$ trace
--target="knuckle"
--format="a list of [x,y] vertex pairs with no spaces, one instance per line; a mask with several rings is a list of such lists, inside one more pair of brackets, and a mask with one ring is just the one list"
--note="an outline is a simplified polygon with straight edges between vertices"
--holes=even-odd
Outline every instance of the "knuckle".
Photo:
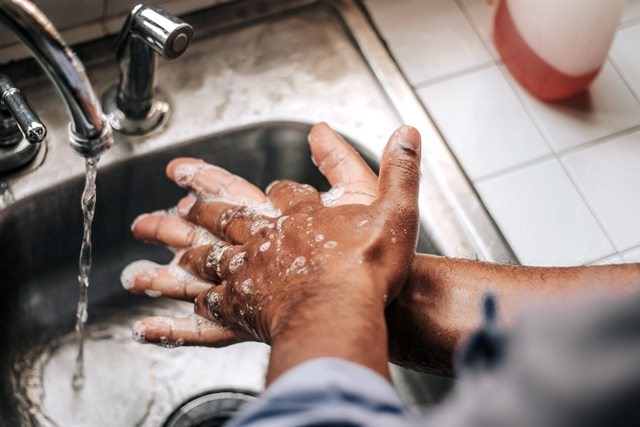
[[218,219],[218,228],[222,235],[228,239],[227,232],[231,227],[238,220],[247,216],[247,212],[246,207],[242,206],[236,206],[225,209],[221,214]]
[[420,171],[419,163],[417,163],[415,158],[411,158],[404,156],[396,156],[389,160],[388,164],[389,166],[400,170],[404,176],[405,179],[410,179],[415,180],[419,179]]

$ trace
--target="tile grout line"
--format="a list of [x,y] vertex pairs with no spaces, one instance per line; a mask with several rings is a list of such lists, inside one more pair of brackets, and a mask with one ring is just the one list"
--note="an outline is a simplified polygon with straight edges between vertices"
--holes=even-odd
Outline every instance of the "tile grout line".
[[489,62],[484,62],[475,66],[461,70],[442,76],[429,79],[413,84],[412,87],[416,90],[424,88],[433,85],[441,83],[461,77],[479,71],[489,68],[497,64],[493,60]]
[[568,156],[589,149],[612,142],[620,138],[634,133],[640,130],[640,124],[621,130],[606,136],[599,138],[594,139],[563,150],[557,151],[558,156]]
[[487,174],[477,177],[472,181],[479,183],[493,179],[537,164],[551,159],[555,157],[564,157],[568,156],[615,141],[620,138],[634,133],[640,130],[640,124],[603,137],[595,139],[560,151],[554,152],[553,150],[549,153]]
[[554,158],[552,151],[550,153],[513,165],[507,167],[481,176],[475,179],[474,182],[479,184],[490,180],[516,171],[522,169],[524,169]]
[[640,250],[640,244],[633,246],[621,252],[621,254],[620,254],[623,258],[624,260],[624,255],[635,251]]
[[[489,54],[493,61],[497,64],[501,63],[500,56],[498,52],[494,48],[490,41],[486,41],[481,30],[479,25],[476,22],[471,12],[461,0],[453,0],[458,6],[461,10],[470,25],[482,43]],[[498,58],[494,58],[494,50]]]
[[460,0],[453,0],[464,16],[467,22],[481,43],[489,57],[490,61],[477,65],[468,69],[462,70],[443,76],[427,80],[417,83],[413,86],[415,90],[456,78],[478,71],[490,68],[491,65],[499,65],[499,63],[494,56],[492,52],[482,36],[481,32],[478,29],[465,6],[460,4]]
[[622,72],[621,68],[611,53],[607,57],[608,61],[609,61],[616,72],[620,77],[627,88],[631,93],[638,103],[640,103],[640,93],[636,94],[636,93],[630,82],[626,76],[624,72]]

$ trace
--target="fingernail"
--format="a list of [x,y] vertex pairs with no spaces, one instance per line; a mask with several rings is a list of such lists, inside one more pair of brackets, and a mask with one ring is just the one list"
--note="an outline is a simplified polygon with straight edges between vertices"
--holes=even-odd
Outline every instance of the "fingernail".
[[397,138],[397,144],[404,148],[414,151],[416,151],[420,149],[421,138],[419,132],[414,127],[406,125],[402,125],[396,132]]
[[183,217],[187,216],[191,209],[198,200],[196,196],[190,193],[189,195],[180,200],[177,206],[177,211],[179,216]]
[[267,187],[265,191],[267,195],[268,195],[273,187],[274,186],[280,182],[280,180],[273,180]]
[[198,171],[202,165],[198,164],[187,163],[178,165],[174,170],[173,175],[174,181],[179,185],[183,187],[188,186],[192,182],[196,175]]
[[[145,285],[150,286],[152,281],[156,274],[155,270],[158,265],[153,262],[145,260],[140,260],[131,263],[124,268],[120,276],[121,284],[125,289],[130,290],[137,284],[136,288],[144,288]],[[148,280],[148,284],[144,282]]]
[[144,218],[148,217],[151,214],[146,213],[144,214],[142,214],[135,218],[131,225],[131,231],[133,232],[138,222]]

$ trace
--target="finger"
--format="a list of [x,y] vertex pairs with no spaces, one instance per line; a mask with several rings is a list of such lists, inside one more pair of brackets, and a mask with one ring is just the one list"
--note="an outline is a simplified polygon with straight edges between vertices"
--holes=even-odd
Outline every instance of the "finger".
[[198,296],[195,301],[195,305],[194,309],[196,314],[200,316],[215,322],[221,325],[229,325],[232,321],[232,310],[229,303],[225,299],[226,290],[227,284],[222,284],[222,285],[209,289]]
[[185,248],[197,245],[202,245],[217,240],[212,235],[205,230],[194,226],[194,225],[174,215],[170,215],[165,213],[153,213],[149,214],[144,214],[136,218],[132,226],[133,235],[138,239],[144,241],[158,243],[174,248]]
[[143,343],[154,343],[169,347],[175,347],[183,345],[194,346],[222,347],[242,341],[235,331],[221,326],[212,321],[193,314],[191,317],[185,318],[153,317],[148,317],[136,322],[133,327],[132,332],[134,340]]
[[377,177],[357,151],[325,123],[319,123],[312,128],[308,138],[314,163],[318,165],[319,169],[333,187],[343,187],[344,191],[337,200],[337,204],[356,203],[369,204],[375,199],[377,192]]
[[185,251],[178,262],[179,266],[183,268],[189,273],[195,276],[208,281],[220,282],[231,275],[234,274],[244,266],[246,259],[246,253],[240,250],[242,246],[234,246],[222,241],[211,245],[199,246]]
[[[216,236],[226,241],[236,244],[241,244],[245,242],[253,235],[263,228],[273,228],[273,224],[269,218],[256,212],[256,209],[241,205],[235,205],[223,202],[207,202],[198,200],[190,206],[188,210],[181,208],[183,201],[178,204],[180,213],[189,221],[205,228]],[[184,202],[185,205],[191,202]]]
[[263,192],[257,187],[240,177],[231,173],[220,167],[208,164],[202,160],[193,158],[178,158],[171,161],[167,166],[166,172],[168,177],[182,187],[231,200],[263,202],[266,198]]
[[275,208],[279,209],[283,213],[299,205],[303,205],[313,209],[321,205],[321,197],[316,189],[309,185],[301,184],[288,180],[273,181],[267,188],[267,196]]
[[154,297],[162,296],[179,300],[193,302],[200,293],[211,287],[210,283],[203,282],[176,265],[166,266],[161,266],[153,262],[141,260],[131,263],[121,272],[121,282],[124,288],[133,293],[144,294]]
[[378,185],[378,197],[376,202],[386,208],[390,208],[392,212],[402,213],[407,210],[406,215],[417,216],[417,204],[420,173],[420,163],[421,145],[419,132],[414,128],[409,126],[403,126],[394,132],[386,146],[382,157]]

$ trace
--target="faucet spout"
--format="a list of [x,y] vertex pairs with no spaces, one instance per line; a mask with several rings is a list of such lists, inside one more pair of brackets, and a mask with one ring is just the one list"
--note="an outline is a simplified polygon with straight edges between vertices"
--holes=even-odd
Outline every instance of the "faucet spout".
[[82,156],[89,158],[98,156],[108,149],[112,144],[111,128],[103,112],[97,97],[81,63],[74,52],[69,48],[46,16],[32,3],[26,0],[0,0],[0,21],[24,43],[55,85],[66,103],[71,120],[69,131],[69,141],[73,149]]

